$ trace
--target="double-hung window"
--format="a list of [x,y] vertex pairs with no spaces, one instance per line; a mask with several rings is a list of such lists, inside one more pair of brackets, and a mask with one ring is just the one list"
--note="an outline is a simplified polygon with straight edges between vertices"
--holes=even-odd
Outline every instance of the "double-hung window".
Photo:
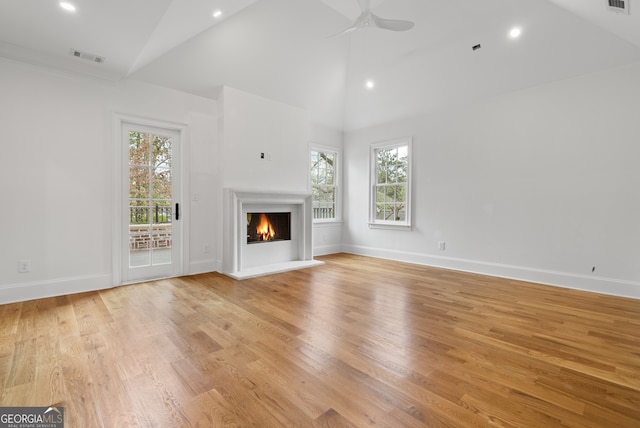
[[392,227],[411,228],[411,161],[411,153],[412,139],[408,137],[401,139],[372,144],[370,153],[371,167],[370,227]]
[[311,148],[311,165],[310,172],[311,180],[312,200],[313,222],[336,221],[339,219],[339,208],[338,203],[339,199],[338,176],[338,152],[324,149]]

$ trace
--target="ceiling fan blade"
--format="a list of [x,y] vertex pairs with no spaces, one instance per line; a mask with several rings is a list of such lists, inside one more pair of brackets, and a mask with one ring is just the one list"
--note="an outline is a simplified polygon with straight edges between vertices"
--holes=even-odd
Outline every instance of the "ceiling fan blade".
[[327,39],[339,37],[346,34],[351,32],[357,29],[359,27],[353,26],[352,26],[348,28],[335,34],[328,36],[327,35]]
[[358,0],[361,9],[361,13],[352,25],[352,26],[334,35],[327,37],[331,38],[340,36],[360,28],[366,28],[377,27],[383,29],[395,31],[407,31],[414,27],[414,22],[405,20],[384,19],[376,15],[371,12],[371,0]]
[[351,32],[359,28],[365,27],[370,20],[365,13],[362,13],[355,21],[351,26],[344,30],[338,33],[328,37],[329,38],[331,38],[338,37]]
[[373,14],[371,15],[376,26],[383,29],[395,31],[405,31],[409,30],[414,27],[415,23],[411,21],[401,20],[397,20],[387,19],[381,18]]

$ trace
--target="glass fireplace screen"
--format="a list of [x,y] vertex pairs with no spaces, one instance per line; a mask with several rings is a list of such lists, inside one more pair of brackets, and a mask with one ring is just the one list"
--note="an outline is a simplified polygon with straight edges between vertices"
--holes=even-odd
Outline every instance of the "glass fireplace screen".
[[247,244],[255,243],[287,240],[291,240],[291,212],[281,212],[279,213],[247,213]]

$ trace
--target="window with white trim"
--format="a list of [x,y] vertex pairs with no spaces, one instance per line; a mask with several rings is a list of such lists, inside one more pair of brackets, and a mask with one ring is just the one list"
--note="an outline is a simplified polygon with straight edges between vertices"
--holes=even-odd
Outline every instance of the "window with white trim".
[[339,219],[339,208],[338,204],[339,198],[338,175],[338,152],[324,149],[311,148],[311,165],[310,170],[312,197],[313,222],[336,221]]
[[411,221],[411,161],[410,163],[412,138],[409,137],[371,145],[371,163],[370,168],[371,172],[370,227],[411,227]]

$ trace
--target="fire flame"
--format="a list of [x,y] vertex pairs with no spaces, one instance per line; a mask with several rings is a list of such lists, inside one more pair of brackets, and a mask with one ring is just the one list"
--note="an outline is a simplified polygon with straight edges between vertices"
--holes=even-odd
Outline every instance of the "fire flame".
[[272,240],[275,236],[275,231],[272,226],[265,214],[260,214],[259,222],[257,228],[256,226],[256,231],[258,235],[259,240],[264,241]]

